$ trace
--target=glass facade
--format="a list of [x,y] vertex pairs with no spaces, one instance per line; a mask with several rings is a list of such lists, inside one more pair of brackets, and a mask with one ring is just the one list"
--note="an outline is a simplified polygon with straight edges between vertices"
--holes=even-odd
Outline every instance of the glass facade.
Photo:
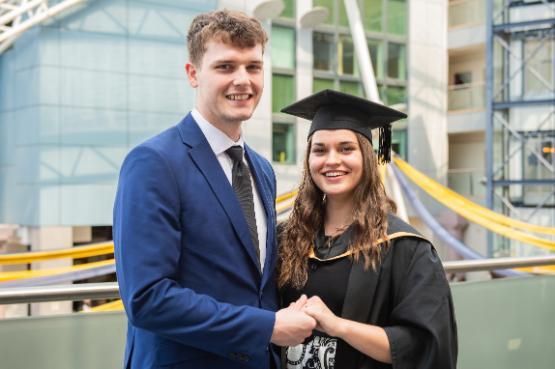
[[289,75],[285,75],[274,73],[272,76],[272,113],[278,113],[284,107],[294,102],[295,100],[295,81],[294,76]]
[[293,70],[295,66],[295,29],[287,27],[278,26],[274,25],[272,28],[271,35],[272,36],[271,43],[272,67],[277,68],[285,68]]
[[[373,67],[383,102],[389,105],[401,103],[406,103],[407,67],[406,45],[407,39],[407,5],[405,0],[360,0],[359,5],[367,36],[368,46]],[[342,0],[317,0],[313,4],[326,7],[330,12],[328,24],[317,27],[313,33],[314,73],[314,91],[321,90],[320,85],[324,88],[333,88],[363,96],[363,88],[359,77],[354,48]],[[328,26],[333,25],[333,29]]]
[[382,31],[382,24],[383,4],[383,0],[364,0],[363,2],[364,6],[361,8],[362,12],[364,27],[367,31],[374,31],[378,32]]
[[272,160],[277,163],[284,164],[296,164],[295,135],[295,128],[294,124],[288,123],[276,123],[273,124],[272,141]]
[[285,8],[279,18],[273,21],[270,35],[272,68],[272,162],[280,164],[296,165],[296,128],[294,118],[279,112],[282,108],[292,103],[296,100],[295,74],[296,62],[295,0],[287,0],[285,4]]
[[528,39],[524,42],[523,55],[522,59],[527,61],[524,68],[524,94],[526,98],[546,98],[553,97],[553,92],[555,88],[555,38],[547,39]]
[[[524,141],[521,150],[523,179],[528,180],[537,180],[554,181],[553,167],[555,163],[555,130],[547,131],[521,132]],[[555,189],[552,183],[544,185],[524,186],[523,190],[522,206],[535,206],[541,203],[548,206],[555,206]]]
[[47,25],[34,27],[0,57],[0,151],[0,223],[11,223],[32,226],[63,225],[111,225],[112,209],[119,168],[128,150],[149,137],[177,123],[194,104],[194,91],[188,87],[183,67],[186,61],[185,33],[193,17],[200,12],[216,9],[217,1],[187,1],[169,0],[162,2],[149,0],[138,2],[110,1],[93,2],[66,17],[58,18]]
[[313,35],[313,69],[320,71],[327,71],[332,72],[335,57],[334,50],[335,49],[333,35],[322,33],[317,33],[316,31]]
[[404,36],[407,32],[407,0],[389,0],[385,2],[387,7],[386,11],[387,15],[387,32],[391,34],[399,35]]

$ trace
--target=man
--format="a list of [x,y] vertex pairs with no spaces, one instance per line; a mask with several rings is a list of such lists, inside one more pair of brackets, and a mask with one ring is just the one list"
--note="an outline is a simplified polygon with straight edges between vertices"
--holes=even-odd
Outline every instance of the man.
[[297,345],[311,334],[316,322],[300,311],[307,298],[275,313],[278,306],[274,270],[276,262],[275,223],[275,177],[269,163],[242,142],[241,123],[251,117],[263,91],[263,52],[267,37],[259,22],[241,13],[217,11],[200,15],[193,20],[188,35],[189,62],[185,67],[191,86],[197,90],[196,108],[175,126],[141,144],[130,152],[122,166],[114,210],[114,241],[120,292],[129,320],[125,361],[125,368],[146,368],[237,369],[278,367],[277,355],[270,345]]

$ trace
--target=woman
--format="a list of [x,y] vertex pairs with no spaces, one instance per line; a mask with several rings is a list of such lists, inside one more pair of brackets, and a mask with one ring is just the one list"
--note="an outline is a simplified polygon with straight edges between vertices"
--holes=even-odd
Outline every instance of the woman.
[[[302,345],[286,348],[286,369],[383,368],[447,369],[456,367],[457,339],[451,294],[441,263],[432,245],[412,228],[393,215],[395,205],[387,197],[378,173],[377,163],[389,160],[391,135],[390,123],[406,116],[399,112],[363,99],[327,89],[298,102],[281,111],[312,120],[302,182],[291,216],[280,230],[280,264],[278,281],[284,304],[303,310],[317,321],[317,330]],[[380,128],[380,141],[377,159],[371,145],[371,128]],[[303,307],[295,302],[303,295],[310,297]]]

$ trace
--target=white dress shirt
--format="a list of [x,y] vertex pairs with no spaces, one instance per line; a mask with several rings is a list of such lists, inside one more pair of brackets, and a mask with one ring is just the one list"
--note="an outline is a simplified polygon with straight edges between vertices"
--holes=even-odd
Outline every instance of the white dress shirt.
[[[207,121],[196,108],[190,112],[203,133],[220,164],[231,186],[232,184],[232,172],[233,162],[231,158],[227,155],[226,150],[235,145],[240,145],[244,150],[244,142],[242,135],[236,143],[223,132]],[[253,170],[251,169],[251,183],[253,191],[253,197],[255,214],[259,244],[260,256],[260,264],[263,271],[266,256],[267,221],[264,207],[259,195],[258,189],[254,180]],[[243,158],[244,163],[251,168],[247,161]]]

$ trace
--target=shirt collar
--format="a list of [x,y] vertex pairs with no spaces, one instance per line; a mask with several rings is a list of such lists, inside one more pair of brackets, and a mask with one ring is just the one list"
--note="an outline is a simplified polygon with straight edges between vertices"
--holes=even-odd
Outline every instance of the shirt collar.
[[242,134],[236,143],[223,132],[206,120],[195,107],[191,112],[191,113],[196,122],[206,138],[209,144],[216,156],[217,156],[223,153],[232,146],[237,145],[241,146],[244,150],[244,142]]

